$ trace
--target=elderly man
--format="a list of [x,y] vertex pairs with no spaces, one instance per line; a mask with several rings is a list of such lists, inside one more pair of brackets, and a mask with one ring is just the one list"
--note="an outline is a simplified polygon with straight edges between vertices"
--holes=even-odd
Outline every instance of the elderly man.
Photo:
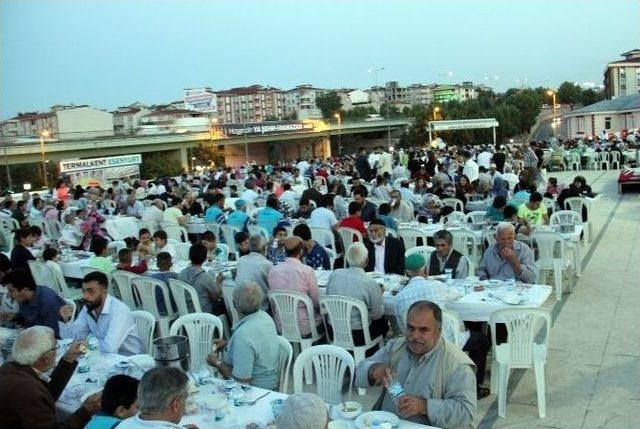
[[[85,275],[82,286],[84,306],[75,321],[69,326],[65,326],[62,331],[63,335],[70,328],[74,339],[84,339],[91,333],[98,339],[100,351],[104,353],[118,353],[124,355],[132,355],[142,353],[144,348],[136,333],[136,328],[129,307],[124,303],[108,293],[109,281],[104,273],[96,271]],[[71,311],[64,311],[61,315],[66,321],[72,317]]]
[[[429,301],[437,305],[442,309],[446,308],[447,301],[452,301],[458,298],[460,294],[445,286],[440,282],[427,279],[426,260],[421,254],[416,253],[408,256],[405,263],[407,275],[410,279],[407,285],[400,290],[396,297],[396,313],[399,327],[403,330],[406,326],[406,316],[409,309],[414,302],[421,301]],[[460,344],[455,344],[467,352],[477,368],[476,378],[478,398],[486,397],[490,390],[480,386],[484,381],[486,358],[491,345],[487,336],[480,330],[462,332]]]
[[[277,385],[279,365],[279,353],[278,336],[275,324],[272,318],[265,312],[261,308],[264,298],[261,287],[254,283],[243,283],[235,287],[233,293],[233,304],[239,314],[240,320],[234,329],[228,344],[223,340],[216,340],[216,351],[209,356],[207,360],[209,364],[217,368],[224,378],[232,378],[242,383],[270,390],[277,390]],[[219,351],[225,349],[221,360]]]
[[[13,349],[13,360],[4,364],[0,369],[0,427],[13,429],[48,428],[83,428],[94,413],[100,409],[100,392],[89,396],[77,410],[62,422],[57,422],[55,403],[75,371],[77,360],[82,354],[81,342],[73,342],[63,356],[55,366],[57,345],[53,330],[44,326],[35,326],[26,329],[19,334],[15,341]],[[46,374],[53,369],[52,374]]]
[[261,287],[264,297],[262,308],[266,310],[270,307],[266,296],[269,290],[268,279],[268,275],[270,271],[274,266],[266,257],[266,242],[261,235],[254,235],[249,238],[249,245],[250,253],[239,258],[237,267],[235,280],[236,284],[240,284],[248,282],[256,283]]
[[[366,305],[368,312],[368,328],[371,338],[375,338],[381,335],[385,336],[389,328],[387,321],[384,315],[384,306],[382,294],[382,290],[374,279],[366,275],[364,269],[368,263],[368,249],[361,243],[353,243],[347,248],[346,257],[349,267],[335,270],[329,277],[326,289],[327,295],[337,295],[350,297],[360,300]],[[364,345],[364,329],[359,312],[354,311],[351,316],[351,327],[355,346]]]
[[126,202],[126,215],[135,217],[138,219],[142,218],[145,211],[144,205],[141,201],[137,200],[135,194],[131,193],[133,194],[128,195]]
[[163,428],[168,429],[197,429],[196,425],[178,425],[186,412],[186,401],[189,395],[189,380],[186,374],[180,369],[171,367],[156,367],[145,373],[138,386],[137,400],[139,413],[121,422],[117,427],[121,429]]
[[534,283],[537,277],[533,251],[524,243],[515,240],[515,228],[512,223],[504,222],[500,222],[496,229],[496,243],[490,246],[485,252],[479,267],[477,273],[481,280],[488,279],[515,279],[524,283]]
[[[279,415],[276,420],[276,425],[278,429],[326,429],[328,422],[328,418],[327,407],[324,401],[318,396],[312,393],[297,393],[289,396],[285,401]],[[299,411],[304,409],[304,413]]]
[[[319,311],[319,291],[314,271],[312,268],[302,263],[302,259],[304,254],[304,245],[301,238],[295,236],[284,239],[284,245],[287,256],[284,262],[273,267],[268,274],[269,291],[271,292],[280,290],[298,292],[306,295],[311,299],[314,309],[313,315],[308,315],[306,308],[299,307],[298,312],[298,319],[300,331],[303,336],[310,335],[310,316],[314,318],[313,322],[318,328],[322,320]],[[279,327],[279,320],[276,314],[276,322]]]
[[163,215],[164,205],[161,199],[155,198],[151,206],[145,208],[142,217],[142,221],[148,221],[155,222],[158,226],[163,220]]
[[442,275],[447,269],[451,269],[452,278],[457,279],[463,279],[467,277],[468,273],[468,264],[467,259],[459,252],[453,248],[453,236],[448,230],[441,230],[434,233],[433,239],[436,251],[431,254],[428,267],[428,275]]
[[368,263],[365,271],[375,271],[384,274],[394,273],[400,275],[404,274],[404,258],[405,248],[402,241],[392,236],[386,236],[386,228],[383,220],[375,218],[370,224],[368,228],[368,235],[365,244],[369,252]]
[[391,340],[372,357],[361,362],[356,369],[356,386],[364,388],[374,385],[383,385],[388,388],[392,380],[399,383],[404,389],[404,394],[396,399],[385,389],[373,408],[396,413],[402,418],[421,424],[450,428],[471,427],[477,406],[474,371],[474,364],[459,348],[441,337],[442,313],[438,306],[428,301],[419,301],[412,304],[408,312],[405,337]]

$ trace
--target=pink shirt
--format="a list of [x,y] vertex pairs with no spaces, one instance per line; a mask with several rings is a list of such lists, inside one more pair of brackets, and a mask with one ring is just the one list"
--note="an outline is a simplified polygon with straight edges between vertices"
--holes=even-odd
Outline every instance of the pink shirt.
[[[298,292],[308,295],[313,302],[315,322],[316,326],[321,323],[321,317],[319,313],[319,292],[314,270],[295,258],[287,257],[284,263],[274,266],[269,272],[267,279],[270,291],[283,290]],[[298,317],[300,330],[302,335],[310,334],[309,318],[305,306],[300,304],[298,310]],[[279,319],[276,314],[274,318],[279,330],[280,326]]]

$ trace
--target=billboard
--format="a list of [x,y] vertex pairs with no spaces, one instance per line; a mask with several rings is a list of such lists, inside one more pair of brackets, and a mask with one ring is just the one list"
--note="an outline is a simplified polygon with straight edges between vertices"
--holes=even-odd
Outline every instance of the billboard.
[[216,94],[212,92],[210,88],[196,88],[194,89],[186,89],[184,93],[184,106],[185,110],[190,110],[205,113],[213,113],[217,112],[217,98]]
[[270,122],[237,124],[225,124],[214,127],[214,130],[220,130],[220,132],[228,137],[249,136],[257,136],[273,134],[287,134],[299,132],[312,132],[317,131],[315,121],[274,121]]
[[60,173],[70,177],[75,184],[80,184],[83,186],[99,186],[110,183],[112,181],[124,177],[139,178],[139,165],[142,160],[140,154],[133,154],[120,156],[99,158],[83,159],[64,160],[59,163]]

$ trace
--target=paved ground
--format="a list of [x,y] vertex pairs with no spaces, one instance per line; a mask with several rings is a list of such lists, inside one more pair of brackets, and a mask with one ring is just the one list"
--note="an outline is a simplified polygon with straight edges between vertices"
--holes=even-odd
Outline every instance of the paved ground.
[[[584,176],[595,192],[602,194],[591,215],[594,225],[593,241],[583,252],[584,275],[577,281],[573,294],[565,294],[562,301],[556,302],[554,292],[544,306],[553,315],[548,362],[546,368],[547,396],[547,417],[538,419],[537,399],[533,370],[515,370],[511,372],[506,418],[497,416],[497,397],[492,395],[479,401],[476,424],[480,429],[499,428],[586,428],[635,429],[640,427],[640,200],[640,194],[617,194],[617,171],[584,171],[579,173]],[[379,393],[379,389],[368,389],[366,396],[361,397],[354,394],[353,399],[362,403],[365,409],[370,409]],[[576,172],[556,172],[549,175],[563,181],[571,181]]]

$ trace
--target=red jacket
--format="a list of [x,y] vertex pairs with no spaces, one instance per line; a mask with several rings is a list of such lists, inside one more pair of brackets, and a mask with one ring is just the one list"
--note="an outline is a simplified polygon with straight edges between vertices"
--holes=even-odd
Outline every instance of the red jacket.
[[360,232],[364,236],[366,235],[366,231],[364,223],[359,216],[350,216],[345,218],[340,221],[340,227],[348,227],[356,230]]

